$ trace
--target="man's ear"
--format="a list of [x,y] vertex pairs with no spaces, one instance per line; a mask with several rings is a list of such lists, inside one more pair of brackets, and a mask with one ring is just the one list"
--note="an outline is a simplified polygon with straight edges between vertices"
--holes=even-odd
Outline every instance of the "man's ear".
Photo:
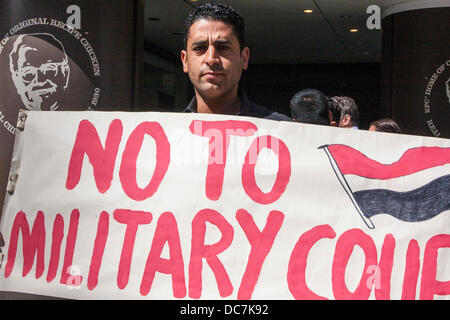
[[340,122],[340,127],[348,127],[349,123],[350,125],[351,120],[351,116],[349,114],[345,114],[341,121]]
[[181,50],[181,54],[180,55],[183,66],[183,71],[186,73],[188,73],[187,58],[187,51],[185,50]]
[[241,55],[242,63],[243,67],[242,68],[243,70],[247,70],[250,56],[250,52],[248,47],[246,47],[242,50]]

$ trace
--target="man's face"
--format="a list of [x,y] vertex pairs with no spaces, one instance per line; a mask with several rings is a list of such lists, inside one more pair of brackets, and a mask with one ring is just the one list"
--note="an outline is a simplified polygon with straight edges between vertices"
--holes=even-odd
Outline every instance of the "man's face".
[[249,57],[249,50],[247,46],[241,51],[239,43],[231,25],[219,21],[200,19],[193,23],[190,28],[187,40],[187,48],[181,52],[181,57],[184,72],[188,74],[196,92],[205,98],[216,98],[237,89],[240,78],[243,70],[247,69]]
[[44,55],[36,49],[33,45],[23,42],[18,48],[17,55],[17,69],[12,72],[13,80],[24,104],[27,109],[34,110],[55,110],[60,106],[58,104],[67,83],[68,71],[68,66],[63,53],[56,49],[50,56]]

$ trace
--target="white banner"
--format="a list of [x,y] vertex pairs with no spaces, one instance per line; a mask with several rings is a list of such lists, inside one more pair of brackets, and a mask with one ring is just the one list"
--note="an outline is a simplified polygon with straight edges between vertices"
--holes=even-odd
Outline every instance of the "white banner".
[[91,299],[450,299],[450,140],[354,130],[250,118],[215,115],[162,113],[43,112],[27,111],[23,129],[17,130],[8,188],[0,228],[6,242],[0,274],[0,290],[22,292],[59,297]]

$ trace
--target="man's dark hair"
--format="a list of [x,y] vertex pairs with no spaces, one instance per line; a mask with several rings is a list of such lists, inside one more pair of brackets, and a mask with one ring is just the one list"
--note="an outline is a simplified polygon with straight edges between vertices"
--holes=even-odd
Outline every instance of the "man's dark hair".
[[330,125],[329,113],[330,107],[329,99],[325,94],[318,90],[314,89],[305,89],[296,93],[292,98],[290,102],[290,107],[291,115],[296,121],[304,123],[323,125]]
[[376,131],[384,132],[397,133],[401,133],[401,130],[398,124],[392,119],[388,118],[384,118],[373,122],[369,125],[376,127]]
[[330,97],[329,102],[329,106],[331,114],[331,121],[333,121],[338,125],[340,121],[341,117],[341,109]]
[[346,96],[335,96],[331,97],[332,102],[339,108],[341,112],[340,114],[340,118],[338,121],[342,119],[346,114],[350,115],[351,123],[352,124],[356,126],[358,126],[360,121],[359,116],[359,112],[358,107],[354,99],[350,97]]
[[202,19],[216,21],[220,21],[230,25],[233,27],[233,30],[237,37],[240,45],[241,51],[245,46],[245,23],[243,17],[235,10],[231,6],[218,2],[208,2],[196,8],[189,13],[187,17],[185,22],[184,39],[184,47],[187,48],[187,40],[190,28],[194,22]]

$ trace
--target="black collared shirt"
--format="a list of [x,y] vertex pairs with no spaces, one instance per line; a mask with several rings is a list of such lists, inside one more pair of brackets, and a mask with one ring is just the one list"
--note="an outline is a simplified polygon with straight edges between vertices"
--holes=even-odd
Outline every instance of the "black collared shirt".
[[[239,96],[241,100],[241,108],[237,115],[248,116],[259,118],[270,119],[275,120],[294,121],[286,115],[276,112],[270,110],[262,106],[256,104],[248,100],[248,98],[244,90],[239,89]],[[184,112],[197,113],[197,103],[195,95],[184,111]]]

